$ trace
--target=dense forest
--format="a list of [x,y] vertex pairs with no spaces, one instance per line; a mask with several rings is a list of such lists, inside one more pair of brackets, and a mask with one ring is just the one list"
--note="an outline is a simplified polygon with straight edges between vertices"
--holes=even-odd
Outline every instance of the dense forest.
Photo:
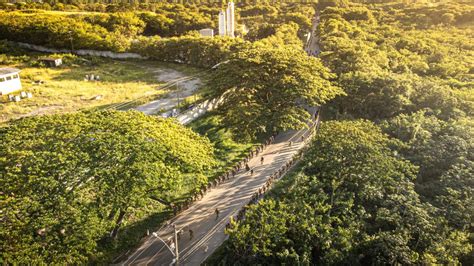
[[323,63],[337,75],[336,82],[347,94],[338,97],[325,107],[325,120],[319,132],[298,168],[274,190],[270,197],[251,207],[246,213],[246,219],[236,223],[228,231],[230,238],[219,259],[238,264],[345,264],[372,264],[455,263],[472,264],[472,227],[474,180],[474,148],[473,99],[474,52],[472,32],[473,5],[443,4],[435,6],[375,5],[370,7],[356,4],[340,3],[327,6],[321,10],[318,29]]
[[[221,9],[217,7],[204,7],[175,4],[160,4],[152,11],[144,10],[130,11],[129,9],[115,10],[108,13],[69,11],[64,13],[48,11],[40,8],[14,11],[0,11],[0,36],[12,41],[27,42],[56,48],[109,50],[122,52],[130,49],[135,44],[149,39],[148,37],[162,38],[185,35],[198,36],[197,30],[205,28],[214,28],[217,33],[217,15]],[[294,24],[298,26],[298,35],[302,40],[311,27],[311,19],[315,12],[312,5],[288,4],[281,3],[275,7],[261,6],[247,6],[237,9],[238,20],[237,34],[251,41],[255,41],[275,34],[281,25]]]
[[300,168],[279,184],[270,198],[266,199],[251,207],[246,213],[246,219],[229,230],[230,237],[227,247],[230,251],[225,264],[232,261],[242,265],[265,264],[311,264],[334,265],[348,264],[355,265],[388,264],[439,263],[444,264],[457,261],[470,252],[468,232],[462,230],[462,226],[455,230],[450,222],[451,217],[443,213],[443,209],[422,201],[415,190],[413,182],[416,177],[417,167],[396,153],[393,148],[403,144],[383,133],[379,127],[367,120],[325,122],[321,127],[318,135],[305,155]]
[[[266,134],[305,127],[310,115],[301,103],[322,107],[323,124],[296,168],[274,187],[269,195],[246,211],[245,219],[233,222],[227,230],[229,238],[208,264],[264,265],[283,264],[450,264],[454,263],[472,264],[472,229],[474,181],[474,34],[474,5],[462,2],[406,4],[402,2],[323,0],[317,4],[252,1],[237,1],[238,24],[247,26],[238,29],[239,38],[201,38],[195,30],[215,26],[222,2],[188,1],[181,3],[89,4],[81,1],[3,4],[0,13],[0,37],[10,40],[66,49],[90,49],[135,52],[154,60],[182,63],[207,69],[220,64],[211,74],[207,98],[227,96],[214,115],[220,116],[219,125],[237,142],[251,142]],[[77,264],[100,261],[100,247],[114,242],[124,218],[155,208],[152,202],[163,201],[169,206],[174,191],[193,190],[207,182],[218,158],[209,140],[174,122],[133,112],[82,112],[78,113],[20,119],[0,129],[0,168],[2,192],[2,261],[22,263],[64,263]],[[316,33],[321,50],[317,58],[307,56],[303,49],[314,16],[319,19]]]
[[[190,199],[200,187],[215,178],[213,173],[224,170],[232,161],[221,162],[222,169],[216,169],[218,151],[214,150],[207,137],[199,137],[187,129],[169,121],[132,113],[92,112],[34,117],[13,121],[1,131],[0,165],[5,198],[5,208],[1,232],[4,261],[20,263],[26,262],[45,263],[102,263],[112,259],[110,250],[118,250],[127,239],[121,239],[119,231],[127,231],[131,227],[140,226],[137,217],[145,217],[163,213],[168,216],[173,207]],[[216,64],[223,63],[212,74],[215,81],[209,85],[209,97],[217,97],[226,92],[228,97],[216,114],[222,118],[217,128],[225,128],[229,136],[243,143],[251,142],[271,132],[303,127],[310,114],[295,100],[304,100],[314,105],[322,105],[343,92],[329,81],[334,77],[319,59],[307,57],[302,48],[301,32],[298,23],[275,20],[270,32],[254,34],[253,41],[227,37],[201,38],[187,28],[181,26],[185,19],[181,17],[171,21],[173,31],[165,31],[164,27],[145,20],[142,12],[83,13],[52,13],[36,10],[5,12],[1,13],[0,34],[10,41],[22,41],[57,48],[86,48],[136,52],[158,61],[177,62],[209,69]],[[147,25],[156,25],[155,32],[147,32]],[[268,77],[257,82],[256,72]],[[163,11],[169,15],[180,16],[179,12]],[[308,21],[315,11],[311,12],[305,17]],[[298,75],[299,79],[287,80]],[[225,145],[218,139],[218,146]],[[174,134],[181,136],[172,140]],[[243,92],[250,97],[241,97]],[[149,13],[158,16],[159,12]],[[143,235],[143,230],[136,239]]]

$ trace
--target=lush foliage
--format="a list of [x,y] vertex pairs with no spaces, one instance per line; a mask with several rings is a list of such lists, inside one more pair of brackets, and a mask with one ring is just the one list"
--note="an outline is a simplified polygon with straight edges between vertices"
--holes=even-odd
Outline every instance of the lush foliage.
[[472,143],[474,126],[471,121],[474,114],[474,93],[473,72],[474,52],[472,32],[474,6],[469,4],[448,4],[407,6],[403,5],[381,5],[371,9],[360,6],[341,8],[327,8],[322,12],[319,30],[321,38],[322,59],[338,77],[338,83],[346,92],[348,96],[336,99],[333,104],[337,117],[359,117],[368,118],[381,123],[384,130],[392,136],[401,140],[405,144],[398,148],[398,152],[420,168],[415,182],[416,188],[422,199],[440,208],[442,212],[451,214],[448,219],[454,228],[466,231],[469,226],[466,222],[473,216],[474,210],[468,207],[473,205],[472,166],[474,159]]
[[58,48],[92,49],[103,50],[123,51],[128,48],[130,41],[126,39],[126,35],[122,34],[118,26],[117,31],[111,32],[101,26],[79,21],[73,18],[62,16],[43,14],[20,14],[16,12],[0,12],[0,36],[9,40],[30,43]]
[[[124,51],[128,50],[136,37],[141,36],[150,36],[171,37],[194,33],[198,30],[205,28],[213,28],[217,34],[218,13],[222,9],[221,5],[211,4],[202,6],[198,5],[166,4],[162,3],[145,8],[122,8],[115,5],[110,5],[99,13],[78,12],[78,9],[88,9],[80,6],[74,12],[58,12],[38,10],[29,10],[10,12],[0,12],[0,37],[13,41],[27,42],[57,48],[67,48]],[[248,39],[252,41],[263,39],[276,33],[280,27],[287,25],[294,25],[294,32],[290,34],[303,39],[305,34],[310,30],[314,9],[310,4],[290,4],[280,3],[274,6],[266,5],[237,5],[237,25],[236,32],[238,36],[243,37],[248,34]],[[34,8],[43,9],[47,2],[40,5],[33,4]]]
[[243,264],[320,264],[340,265],[454,263],[472,264],[472,238],[470,231],[474,210],[473,149],[473,71],[472,22],[473,6],[465,4],[404,5],[397,4],[360,5],[338,0],[319,1],[321,10],[318,30],[322,62],[336,75],[335,82],[346,94],[339,96],[325,107],[326,116],[342,120],[371,119],[376,123],[361,120],[324,123],[297,171],[276,187],[272,195],[246,212],[246,219],[229,230],[230,238],[220,256],[228,263]]
[[357,265],[388,264],[440,263],[456,262],[464,255],[468,255],[472,248],[468,241],[468,233],[453,229],[448,224],[449,214],[444,217],[439,209],[427,203],[422,202],[415,191],[413,182],[417,169],[414,165],[396,155],[390,147],[399,146],[399,142],[391,140],[375,125],[366,121],[332,122],[324,123],[304,159],[301,168],[275,190],[274,197],[262,201],[247,211],[245,220],[234,224],[234,228],[228,230],[230,237],[227,247],[229,256],[225,259],[244,265],[253,264],[313,264],[336,265],[346,264]]
[[[33,2],[28,4],[24,2],[13,4],[0,3],[0,9],[13,10],[24,10],[28,12],[35,10],[52,10],[78,12],[72,16],[83,18],[94,25],[97,19],[103,22],[107,20],[108,15],[95,13],[91,16],[81,10],[90,11],[105,12],[114,16],[116,12],[134,12],[145,24],[144,35],[158,35],[163,37],[178,36],[194,30],[205,28],[213,28],[217,31],[218,12],[225,7],[224,3],[217,1],[186,3],[168,3],[164,1],[151,3],[111,3],[104,4],[75,1],[65,3],[44,1],[40,3]],[[308,32],[311,26],[311,19],[315,12],[313,5],[310,1],[303,3],[287,3],[279,1],[272,1],[272,3],[255,1],[251,3],[239,1],[233,1],[236,3],[237,19],[238,26],[236,30],[238,36],[248,35],[250,40],[260,39],[271,35],[280,25],[288,23],[296,23],[299,27],[299,36],[303,38],[304,34]]]
[[330,80],[332,76],[328,70],[316,58],[310,58],[302,51],[291,50],[287,47],[273,49],[256,47],[251,49],[244,49],[234,54],[217,68],[211,85],[216,95],[224,95],[220,110],[225,116],[224,123],[240,137],[251,138],[261,133],[282,131],[292,128],[301,128],[306,126],[306,122],[311,116],[303,106],[314,106],[323,104],[337,95],[342,93],[339,88],[332,86]]
[[[338,75],[339,84],[344,88],[348,96],[339,98],[335,103],[341,114],[372,119],[383,119],[392,117],[401,113],[407,113],[426,108],[430,109],[443,119],[455,118],[473,114],[472,93],[468,93],[474,88],[472,80],[472,67],[474,60],[474,50],[471,37],[472,27],[455,28],[446,26],[429,30],[421,30],[402,27],[399,23],[407,21],[401,14],[411,14],[411,9],[386,10],[380,9],[371,10],[364,7],[352,7],[350,8],[327,8],[322,13],[319,28],[322,52],[321,58],[330,69]],[[465,13],[474,12],[474,7],[459,5],[457,9],[463,8]],[[433,11],[428,15],[431,17],[437,14]],[[421,7],[416,10],[422,12],[425,10]],[[414,27],[418,26],[412,21]]]
[[251,43],[245,42],[241,39],[225,37],[207,38],[188,36],[181,36],[183,37],[161,38],[142,38],[136,43],[134,45],[132,50],[148,57],[159,61],[183,63],[196,66],[208,68],[226,60],[232,53],[237,51],[240,47],[249,46]]
[[33,117],[16,121],[7,128],[1,129],[0,166],[2,194],[2,224],[0,229],[3,261],[7,263],[85,263],[96,251],[97,241],[116,238],[122,222],[138,208],[144,205],[153,198],[166,202],[183,186],[198,187],[207,181],[204,172],[214,164],[213,150],[208,140],[172,121],[143,115],[137,112],[97,112]]

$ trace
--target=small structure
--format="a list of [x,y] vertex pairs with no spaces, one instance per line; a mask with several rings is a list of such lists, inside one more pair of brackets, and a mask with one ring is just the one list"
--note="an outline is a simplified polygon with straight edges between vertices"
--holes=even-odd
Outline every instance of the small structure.
[[42,58],[38,60],[46,65],[46,66],[51,67],[57,67],[61,65],[62,65],[62,59],[60,58],[46,57],[48,58]]
[[230,0],[227,5],[227,9],[225,11],[221,10],[218,17],[218,32],[220,36],[226,36],[235,37],[235,29],[236,25],[235,20],[235,8],[233,0]]
[[205,28],[206,29],[201,29],[199,32],[202,37],[213,37],[214,35],[214,31],[213,29]]
[[218,31],[219,35],[221,36],[225,36],[226,34],[226,15],[224,11],[222,9],[219,14],[219,19],[218,26],[219,24]]
[[0,68],[0,95],[6,95],[8,94],[22,89],[22,87],[19,74],[21,70],[14,68],[10,68],[6,67],[8,68]]
[[230,0],[230,1],[226,10],[226,17],[227,15],[226,22],[226,32],[227,36],[234,37],[235,37],[235,9],[233,0]]

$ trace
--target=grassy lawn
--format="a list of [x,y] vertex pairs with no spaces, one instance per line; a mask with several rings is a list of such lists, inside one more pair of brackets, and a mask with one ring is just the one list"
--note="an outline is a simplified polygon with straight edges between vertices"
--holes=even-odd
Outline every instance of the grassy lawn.
[[[199,70],[180,65],[170,64],[141,60],[116,60],[93,57],[78,57],[70,55],[62,55],[65,64],[56,68],[47,68],[37,64],[37,58],[45,55],[38,54],[14,55],[2,54],[0,49],[0,67],[16,67],[21,69],[20,77],[22,82],[23,91],[32,92],[33,98],[23,100],[19,102],[8,102],[7,97],[3,96],[0,102],[0,123],[25,116],[66,112],[70,112],[93,107],[102,108],[116,104],[133,101],[132,105],[126,105],[127,108],[155,99],[168,91],[158,88],[163,84],[156,79],[156,72],[160,69],[174,69],[189,75]],[[84,76],[93,74],[100,77],[100,81],[86,81]],[[35,84],[35,81],[43,81],[45,84]],[[19,91],[12,94],[19,94]]]
[[221,123],[222,117],[214,112],[210,112],[202,117],[190,123],[191,128],[198,133],[210,139],[214,146],[215,150],[215,156],[219,164],[216,168],[216,173],[211,173],[217,176],[226,169],[231,168],[234,164],[243,159],[248,151],[255,145],[260,144],[259,142],[247,143],[241,143],[233,140],[231,134]]

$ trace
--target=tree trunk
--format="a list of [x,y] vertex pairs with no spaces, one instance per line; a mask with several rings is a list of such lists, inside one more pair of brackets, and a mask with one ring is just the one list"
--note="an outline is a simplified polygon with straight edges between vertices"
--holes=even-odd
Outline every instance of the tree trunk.
[[162,204],[167,206],[171,206],[171,203],[160,198],[158,198],[154,196],[150,196],[150,199],[154,200]]
[[111,237],[111,238],[115,239],[117,238],[119,229],[123,221],[123,219],[126,213],[123,209],[120,209],[120,212],[116,222],[116,224],[110,235]]
[[108,217],[108,221],[112,221],[112,220],[115,216],[117,212],[117,209],[114,207],[110,212],[109,216]]

